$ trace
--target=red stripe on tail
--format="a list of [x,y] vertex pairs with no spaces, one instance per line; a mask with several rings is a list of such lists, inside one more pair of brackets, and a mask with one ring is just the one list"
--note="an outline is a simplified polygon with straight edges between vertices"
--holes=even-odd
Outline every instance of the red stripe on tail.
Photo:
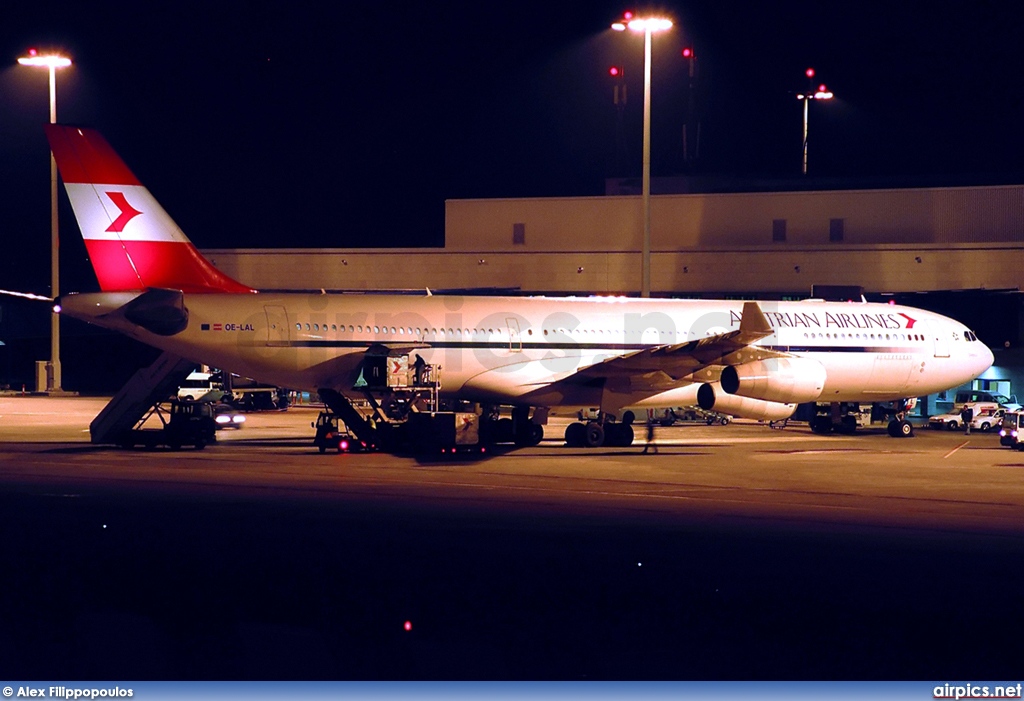
[[[136,290],[148,287],[178,289],[188,293],[218,292],[237,293],[254,292],[251,288],[235,281],[211,266],[190,243],[170,242],[100,240],[85,240],[87,250],[103,291],[117,291]],[[141,281],[137,271],[145,271]]]
[[62,178],[65,183],[93,183],[123,185],[141,185],[139,181],[104,138],[95,130],[50,124],[44,127]]

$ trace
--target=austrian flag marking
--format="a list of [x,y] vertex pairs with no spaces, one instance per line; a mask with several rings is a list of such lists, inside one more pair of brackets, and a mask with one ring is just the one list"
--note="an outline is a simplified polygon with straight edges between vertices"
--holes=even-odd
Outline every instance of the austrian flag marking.
[[130,205],[127,201],[123,192],[117,191],[105,193],[110,199],[120,210],[120,214],[105,231],[115,233],[121,233],[129,221],[142,213]]

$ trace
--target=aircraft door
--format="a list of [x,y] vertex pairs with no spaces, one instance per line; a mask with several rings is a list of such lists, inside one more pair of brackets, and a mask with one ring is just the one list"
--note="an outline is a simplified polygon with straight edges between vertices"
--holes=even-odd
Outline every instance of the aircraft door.
[[287,312],[283,306],[267,305],[264,307],[267,320],[267,346],[288,346],[290,338],[290,330]]
[[934,344],[934,357],[939,358],[946,358],[950,357],[949,346],[949,341],[946,335],[947,330],[942,322],[935,321],[931,321],[928,325]]
[[511,352],[522,352],[522,342],[518,320],[513,317],[506,318],[506,322],[509,334],[509,343]]

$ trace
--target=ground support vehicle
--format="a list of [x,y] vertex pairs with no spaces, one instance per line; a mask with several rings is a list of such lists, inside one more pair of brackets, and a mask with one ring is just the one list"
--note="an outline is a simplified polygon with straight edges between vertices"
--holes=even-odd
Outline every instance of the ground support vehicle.
[[999,429],[1000,443],[1002,446],[1024,450],[1024,430],[1024,412],[1006,412],[1002,418]]
[[812,432],[820,434],[837,433],[852,434],[860,427],[865,427],[877,424],[885,423],[889,435],[893,437],[913,437],[913,426],[905,417],[916,405],[916,398],[870,404],[851,402],[815,403],[813,416],[808,420]]
[[494,444],[536,445],[542,438],[546,413],[535,410],[531,416],[529,407],[506,407],[439,401],[440,368],[420,361],[410,362],[409,356],[412,349],[407,347],[392,349],[382,347],[375,353],[366,353],[350,395],[359,392],[365,399],[357,403],[340,392],[330,389],[321,389],[318,394],[328,409],[313,427],[318,430],[314,441],[322,452],[334,447],[333,441],[340,431],[347,432],[366,448],[392,452],[434,455],[483,452]]
[[678,422],[697,422],[709,425],[719,424],[726,425],[731,422],[732,417],[723,413],[702,409],[698,407],[677,407],[667,409],[656,419],[661,426],[670,426]]
[[[973,407],[973,417],[971,421],[971,429],[983,432],[987,432],[996,428],[1000,423],[1007,410],[986,403]],[[941,429],[956,430],[962,427],[962,418],[960,413],[949,413],[929,417],[929,427],[933,429]]]
[[[141,419],[135,427],[122,433],[116,442],[123,448],[132,448],[139,445],[150,450],[162,445],[177,451],[188,444],[200,450],[216,440],[216,424],[212,403],[205,401],[187,401],[172,399],[167,406],[158,403]],[[148,427],[144,425],[154,417],[160,422],[160,427]]]
[[318,449],[320,453],[324,453],[329,449],[341,452],[362,452],[373,449],[373,446],[369,445],[355,437],[337,415],[328,410],[319,413],[316,421],[310,425],[315,429],[314,444]]

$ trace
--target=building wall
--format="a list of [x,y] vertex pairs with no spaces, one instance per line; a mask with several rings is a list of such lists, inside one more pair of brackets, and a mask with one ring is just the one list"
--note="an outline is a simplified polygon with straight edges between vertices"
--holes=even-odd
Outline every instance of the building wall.
[[[814,284],[858,285],[870,293],[973,289],[1017,289],[1024,269],[1024,186],[995,187],[656,196],[652,198],[652,289],[655,294],[746,294],[807,295]],[[264,289],[425,289],[505,288],[548,293],[634,293],[640,289],[642,221],[641,197],[610,197],[477,200],[446,201],[446,248],[440,249],[252,249],[204,251],[218,267],[245,283]],[[772,241],[774,220],[785,221],[785,241]],[[842,241],[835,241],[835,220],[841,220]],[[517,229],[523,243],[514,243]]]
[[[639,252],[554,252],[536,253],[452,252],[436,249],[323,249],[309,250],[245,249],[203,251],[226,274],[261,289],[310,289],[347,290],[499,288],[539,293],[634,293],[640,288],[641,260]],[[859,285],[868,293],[937,291],[955,289],[1017,289],[1024,274],[1024,245],[890,246],[867,247],[801,247],[679,251],[652,254],[652,290],[657,294],[744,294],[807,295],[814,284]]]
[[[853,245],[898,244],[1024,242],[1024,185],[992,187],[683,195],[663,195],[651,197],[651,237],[653,250],[702,249],[724,247],[830,245],[830,220],[843,219],[843,243]],[[453,251],[505,251],[524,250],[549,252],[580,250],[615,251],[640,250],[642,239],[642,201],[641,197],[617,197],[450,200],[446,202],[446,249]],[[786,242],[773,242],[773,220],[786,221]],[[513,244],[513,226],[523,224],[525,244]]]

